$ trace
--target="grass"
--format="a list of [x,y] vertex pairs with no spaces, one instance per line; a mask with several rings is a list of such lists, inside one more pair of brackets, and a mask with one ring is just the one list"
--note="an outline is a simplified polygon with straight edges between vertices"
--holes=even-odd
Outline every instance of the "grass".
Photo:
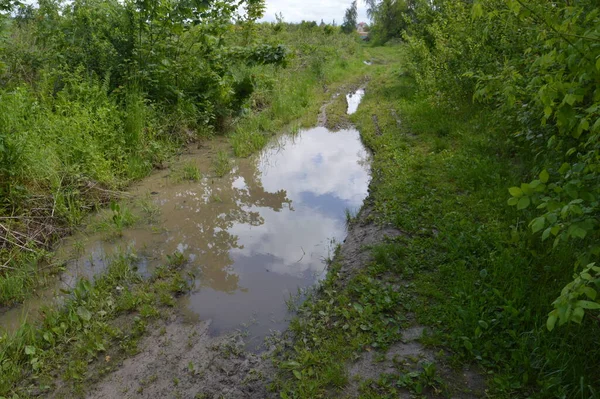
[[[246,157],[263,148],[272,136],[284,130],[296,131],[300,128],[313,127],[316,123],[316,119],[322,104],[330,99],[342,86],[360,79],[366,67],[361,61],[363,49],[353,37],[345,35],[329,35],[323,32],[313,31],[283,30],[272,36],[272,40],[279,40],[289,46],[294,55],[292,64],[284,69],[270,66],[257,67],[249,72],[260,78],[251,99],[253,112],[241,120],[229,137],[235,156]],[[346,103],[343,92],[335,102],[336,106],[343,108],[340,115],[345,114]],[[261,29],[272,29],[267,25]],[[264,32],[266,36],[272,32]]]
[[358,214],[358,210],[354,209],[347,208],[344,210],[345,218],[346,228],[349,228],[352,223],[356,220]]
[[[301,306],[297,317],[292,323],[293,347],[279,356],[280,374],[273,387],[284,398],[336,397],[348,383],[344,367],[366,350],[382,351],[401,338],[400,330],[413,314],[417,323],[427,326],[431,333],[422,343],[437,352],[442,349],[450,354],[443,361],[454,367],[475,363],[484,371],[488,396],[501,398],[526,397],[596,397],[600,391],[597,368],[600,363],[600,350],[597,344],[600,326],[589,317],[580,325],[566,325],[550,333],[544,325],[553,300],[566,282],[576,248],[566,246],[559,251],[551,251],[532,237],[514,210],[507,206],[508,188],[526,177],[528,155],[523,153],[507,138],[510,134],[491,112],[468,103],[444,105],[418,93],[411,78],[402,74],[402,47],[366,49],[375,61],[371,67],[371,79],[359,111],[351,117],[359,129],[363,140],[374,152],[372,193],[377,223],[391,223],[406,234],[372,248],[373,262],[366,265],[346,284],[338,282],[335,262],[317,295]],[[398,368],[393,375],[362,386],[361,397],[397,397],[397,391],[408,390],[414,394],[439,393],[450,396],[457,389],[425,369],[416,374]],[[395,286],[402,286],[400,291],[390,290]]]
[[[265,65],[251,66],[231,66],[231,72],[241,81],[246,77],[252,81],[252,94],[240,113],[227,118],[221,133],[200,122],[195,104],[181,100],[172,108],[148,101],[136,86],[119,89],[119,94],[111,93],[101,80],[88,79],[81,71],[72,74],[59,93],[55,93],[56,85],[46,82],[35,87],[26,85],[0,91],[0,122],[9,131],[19,132],[11,137],[0,134],[0,143],[5,150],[0,157],[0,217],[19,217],[9,229],[39,238],[38,231],[44,232],[40,243],[24,238],[17,247],[9,243],[0,248],[0,293],[0,306],[9,306],[28,297],[39,283],[39,262],[45,258],[45,249],[80,224],[88,213],[110,204],[130,182],[148,175],[155,166],[160,166],[190,138],[228,132],[234,156],[246,157],[263,148],[275,133],[314,125],[319,108],[337,87],[347,80],[359,76],[366,67],[355,56],[361,48],[353,38],[339,34],[328,34],[322,29],[303,30],[293,26],[277,31],[269,24],[261,24],[258,28],[263,41],[288,45],[291,54],[288,68]],[[175,172],[176,179],[196,181],[203,176],[190,164]],[[219,153],[213,167],[216,176],[223,176],[231,169],[224,154]],[[43,217],[45,224],[31,227]]]
[[199,169],[197,165],[190,161],[185,163],[178,168],[177,168],[172,172],[174,177],[174,181],[189,181],[196,182],[202,179],[202,174]]
[[337,93],[337,96],[329,102],[326,107],[327,120],[325,125],[328,129],[332,131],[336,131],[348,125],[347,104],[345,94],[347,93]]
[[106,234],[106,239],[110,240],[116,237],[121,237],[123,233],[123,229],[133,226],[139,219],[132,211],[125,201],[118,202],[112,201],[109,206],[109,209],[104,212],[101,217],[91,223],[88,227],[89,230],[96,232],[101,232]]
[[[80,280],[66,298],[62,305],[55,304],[47,307],[40,322],[36,324],[24,324],[12,335],[5,334],[0,337],[0,363],[2,367],[2,377],[0,381],[0,396],[13,396],[28,397],[34,392],[43,394],[58,389],[66,395],[83,392],[89,374],[98,372],[98,363],[104,368],[105,357],[115,364],[122,358],[135,352],[138,340],[145,332],[150,323],[174,305],[174,297],[188,290],[188,282],[179,274],[178,263],[169,262],[166,266],[158,268],[150,279],[144,280],[134,271],[136,260],[135,254],[121,254],[111,263],[106,274],[99,277],[94,281]],[[56,386],[58,380],[64,381],[64,386]],[[110,371],[106,369],[99,373]]]
[[223,150],[219,150],[216,155],[212,162],[212,169],[216,176],[220,177],[224,176],[230,172],[233,165],[230,156],[227,152]]

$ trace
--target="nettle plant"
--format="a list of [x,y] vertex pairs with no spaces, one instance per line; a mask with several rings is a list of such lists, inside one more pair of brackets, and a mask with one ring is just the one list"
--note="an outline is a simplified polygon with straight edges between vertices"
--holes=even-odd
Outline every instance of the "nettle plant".
[[509,189],[511,197],[507,203],[530,214],[529,228],[544,241],[553,240],[552,249],[557,250],[568,245],[575,253],[575,260],[573,281],[567,284],[553,304],[554,308],[549,314],[547,324],[548,330],[571,321],[581,323],[586,313],[597,319],[600,306],[600,266],[596,264],[600,251],[600,225],[599,221],[600,201],[600,10],[591,2],[581,1],[576,6],[560,5],[553,8],[536,1],[507,0],[508,14],[526,26],[535,26],[538,35],[527,50],[527,60],[532,62],[522,64],[516,79],[505,81],[503,91],[519,98],[522,102],[517,119],[523,122],[524,132],[520,135],[537,156],[540,173],[537,179]]

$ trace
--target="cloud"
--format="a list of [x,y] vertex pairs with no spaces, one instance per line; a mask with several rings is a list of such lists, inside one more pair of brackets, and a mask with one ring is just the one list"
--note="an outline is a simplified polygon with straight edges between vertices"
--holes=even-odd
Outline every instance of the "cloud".
[[[275,20],[275,15],[282,12],[285,22],[299,22],[303,20],[320,22],[322,20],[327,23],[331,23],[334,19],[338,26],[343,22],[344,11],[350,6],[352,0],[267,0],[266,4],[267,8],[265,14],[262,20],[271,22]],[[363,0],[359,0],[358,5],[358,21],[368,21],[366,13],[366,6]]]

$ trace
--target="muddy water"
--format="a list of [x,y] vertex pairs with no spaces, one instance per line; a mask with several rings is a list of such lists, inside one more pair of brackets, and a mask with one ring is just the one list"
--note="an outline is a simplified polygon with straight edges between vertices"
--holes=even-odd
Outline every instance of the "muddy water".
[[[67,271],[48,288],[23,306],[0,316],[0,325],[9,330],[20,324],[27,313],[34,314],[40,305],[51,300],[60,288],[69,288],[78,277],[92,277],[106,268],[113,254],[126,250],[135,252],[139,260],[138,268],[144,274],[166,260],[166,256],[178,252],[185,256],[187,269],[195,278],[195,289],[179,301],[179,309],[189,320],[212,319],[211,328],[214,334],[238,328],[246,329],[256,342],[271,330],[285,328],[288,315],[286,300],[300,289],[310,286],[324,276],[326,266],[324,261],[332,252],[334,243],[342,241],[345,235],[345,210],[357,211],[366,195],[369,179],[369,156],[362,144],[357,130],[344,130],[333,133],[321,126],[294,134],[281,136],[257,156],[235,161],[231,171],[225,177],[216,177],[212,171],[212,162],[218,150],[228,147],[224,141],[213,142],[208,148],[194,149],[183,155],[171,169],[154,174],[130,190],[134,199],[128,205],[140,220],[134,227],[124,229],[120,238],[103,231],[77,235],[66,241],[57,257],[65,260]],[[195,165],[203,174],[199,181],[179,181],[176,171],[184,165]],[[348,98],[349,113],[354,112],[362,92]],[[111,219],[108,211],[95,218]]]

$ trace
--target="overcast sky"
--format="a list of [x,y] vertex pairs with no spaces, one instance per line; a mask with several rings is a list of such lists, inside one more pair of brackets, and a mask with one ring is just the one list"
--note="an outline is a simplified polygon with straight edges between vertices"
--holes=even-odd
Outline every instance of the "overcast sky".
[[[275,14],[282,12],[285,22],[315,21],[318,23],[323,19],[326,23],[330,23],[335,19],[337,25],[342,24],[345,11],[351,4],[351,0],[266,0],[267,7],[263,21],[275,21]],[[368,22],[364,1],[359,0],[358,5],[358,22]]]

